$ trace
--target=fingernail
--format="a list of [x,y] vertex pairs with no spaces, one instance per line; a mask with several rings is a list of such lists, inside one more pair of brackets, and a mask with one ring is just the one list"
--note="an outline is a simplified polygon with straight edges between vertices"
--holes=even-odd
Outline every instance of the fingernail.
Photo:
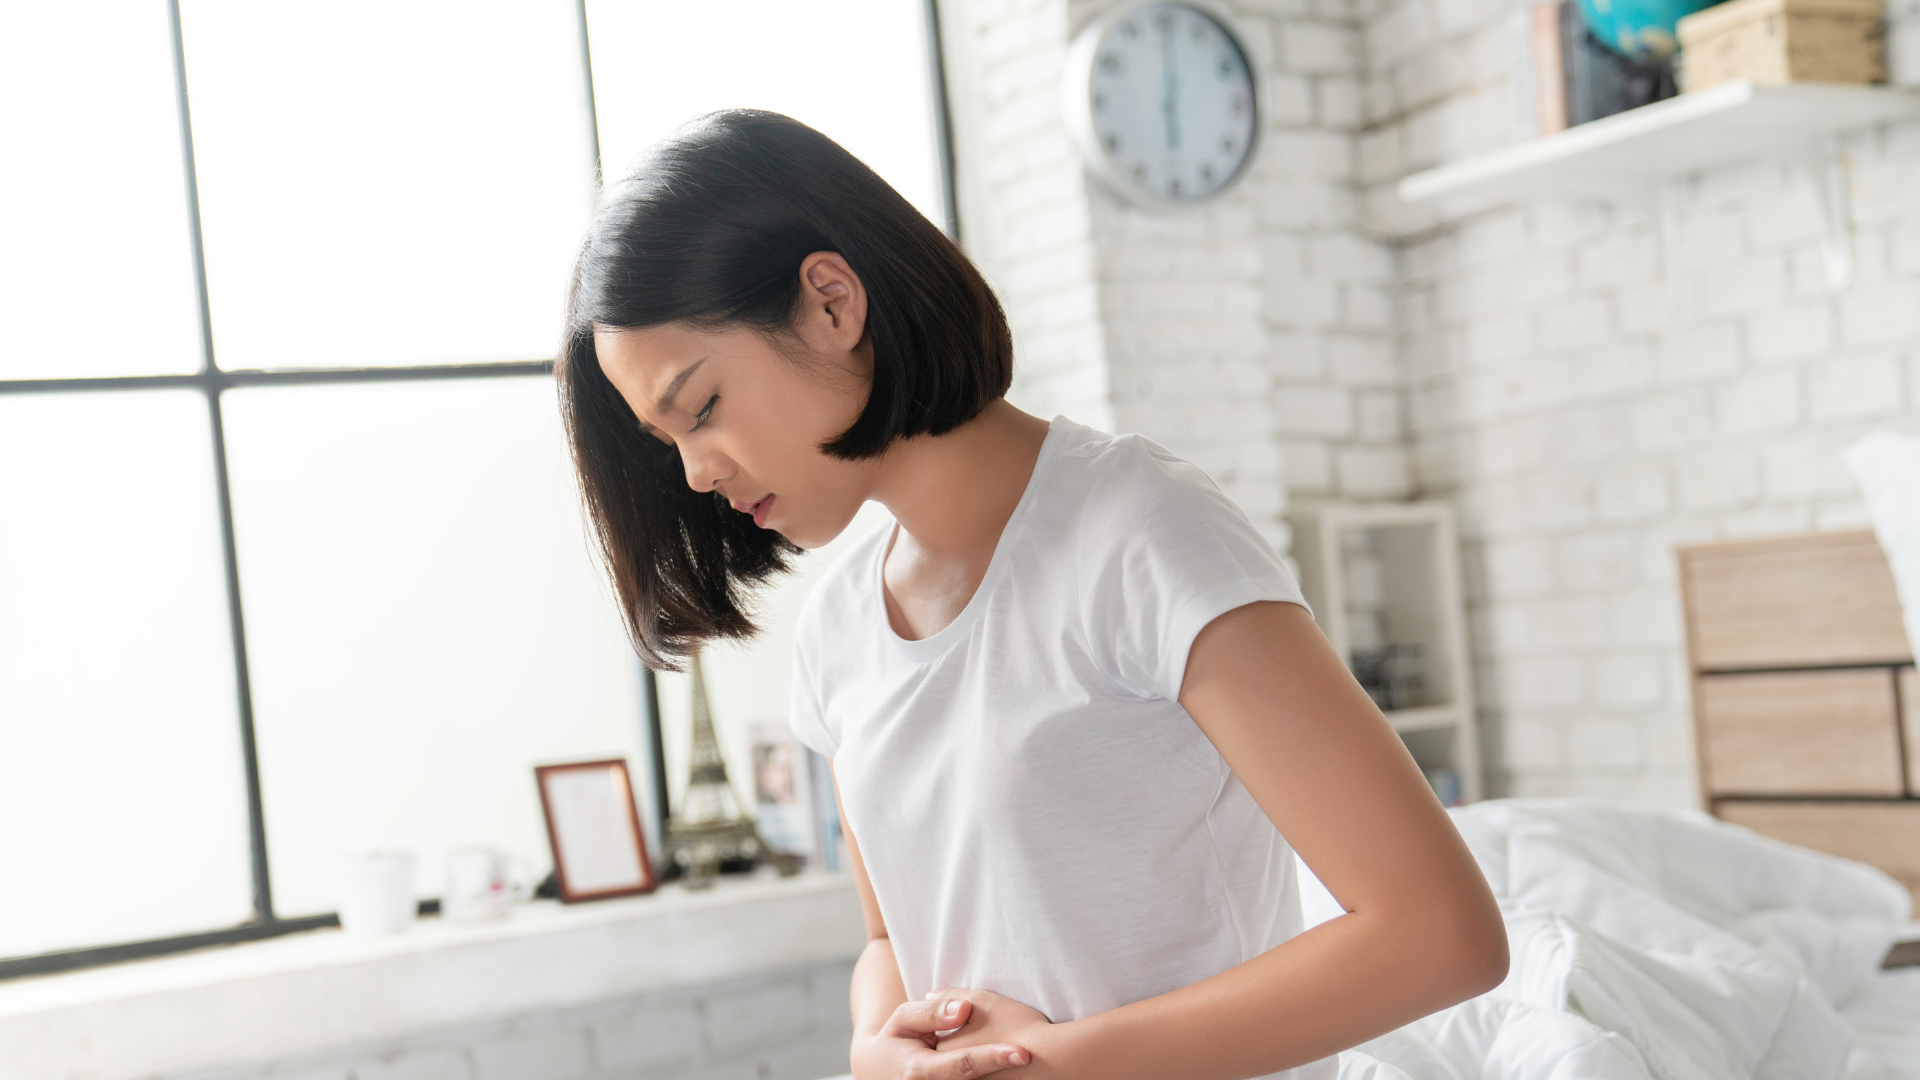
[[1008,1064],[1014,1066],[1024,1065],[1026,1061],[1024,1052],[1019,1050],[1015,1050],[1008,1053],[1007,1058]]
[[944,1014],[948,1016],[956,1016],[960,1007],[960,1001],[956,999],[947,1001],[943,1009]]

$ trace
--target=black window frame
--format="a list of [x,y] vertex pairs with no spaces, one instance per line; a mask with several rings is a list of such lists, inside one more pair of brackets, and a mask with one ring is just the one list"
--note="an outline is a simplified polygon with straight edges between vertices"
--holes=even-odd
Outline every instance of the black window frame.
[[[200,392],[207,409],[236,692],[248,825],[253,916],[239,925],[153,939],[0,958],[0,981],[74,970],[270,938],[339,924],[337,913],[283,919],[274,910],[254,726],[252,698],[221,397],[225,390],[236,387],[455,380],[552,375],[553,360],[401,366],[374,368],[341,367],[288,370],[221,370],[214,351],[179,0],[167,0],[175,96],[187,201],[190,250],[200,333],[201,369],[193,374],[0,380],[0,395],[186,389]],[[959,238],[952,131],[941,43],[938,0],[923,0],[937,158],[947,233]],[[651,749],[656,825],[665,827],[667,782],[657,686],[652,671],[641,667],[643,722]],[[575,8],[595,185],[603,180],[586,0],[576,0]],[[419,902],[421,914],[437,913],[438,899]]]

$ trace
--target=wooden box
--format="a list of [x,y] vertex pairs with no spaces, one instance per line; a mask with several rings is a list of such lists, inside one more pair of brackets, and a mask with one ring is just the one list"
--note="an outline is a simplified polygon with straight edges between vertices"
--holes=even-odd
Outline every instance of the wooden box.
[[1896,877],[1920,898],[1920,686],[1888,563],[1871,530],[1851,531],[1681,547],[1677,552],[1691,672],[1701,795],[1715,815],[1785,841],[1872,863]]
[[1695,685],[1705,788],[1715,796],[1869,796],[1902,798],[1906,790],[1892,669],[1875,667],[1824,670],[1701,675]]
[[1729,0],[1680,19],[1676,27],[1681,46],[1685,89],[1691,92],[1739,78],[1770,86],[1803,81],[1851,83],[1884,82],[1885,76],[1882,0]]
[[1748,670],[1905,663],[1911,659],[1890,565],[1870,529],[1691,547],[1681,549],[1683,599],[1688,613],[1693,666],[1706,670]]
[[1715,814],[1724,820],[1744,825],[1768,837],[1875,865],[1900,882],[1920,900],[1920,801],[1765,801],[1723,800],[1716,805]]

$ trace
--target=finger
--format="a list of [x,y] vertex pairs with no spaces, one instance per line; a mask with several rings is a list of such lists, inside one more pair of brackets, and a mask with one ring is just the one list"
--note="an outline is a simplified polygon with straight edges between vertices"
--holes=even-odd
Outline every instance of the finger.
[[971,1003],[963,998],[954,997],[903,1003],[893,1013],[889,1025],[893,1034],[927,1035],[964,1026],[970,1013]]
[[1026,1065],[1031,1057],[1023,1048],[1008,1044],[989,1044],[936,1054],[925,1070],[928,1080],[966,1080],[1002,1070]]

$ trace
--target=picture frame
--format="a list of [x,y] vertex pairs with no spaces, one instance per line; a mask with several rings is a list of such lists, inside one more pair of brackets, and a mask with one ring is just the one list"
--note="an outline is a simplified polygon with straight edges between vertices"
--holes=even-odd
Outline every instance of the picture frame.
[[553,858],[559,898],[568,903],[650,893],[658,886],[638,814],[626,762],[623,758],[537,766],[534,770]]

